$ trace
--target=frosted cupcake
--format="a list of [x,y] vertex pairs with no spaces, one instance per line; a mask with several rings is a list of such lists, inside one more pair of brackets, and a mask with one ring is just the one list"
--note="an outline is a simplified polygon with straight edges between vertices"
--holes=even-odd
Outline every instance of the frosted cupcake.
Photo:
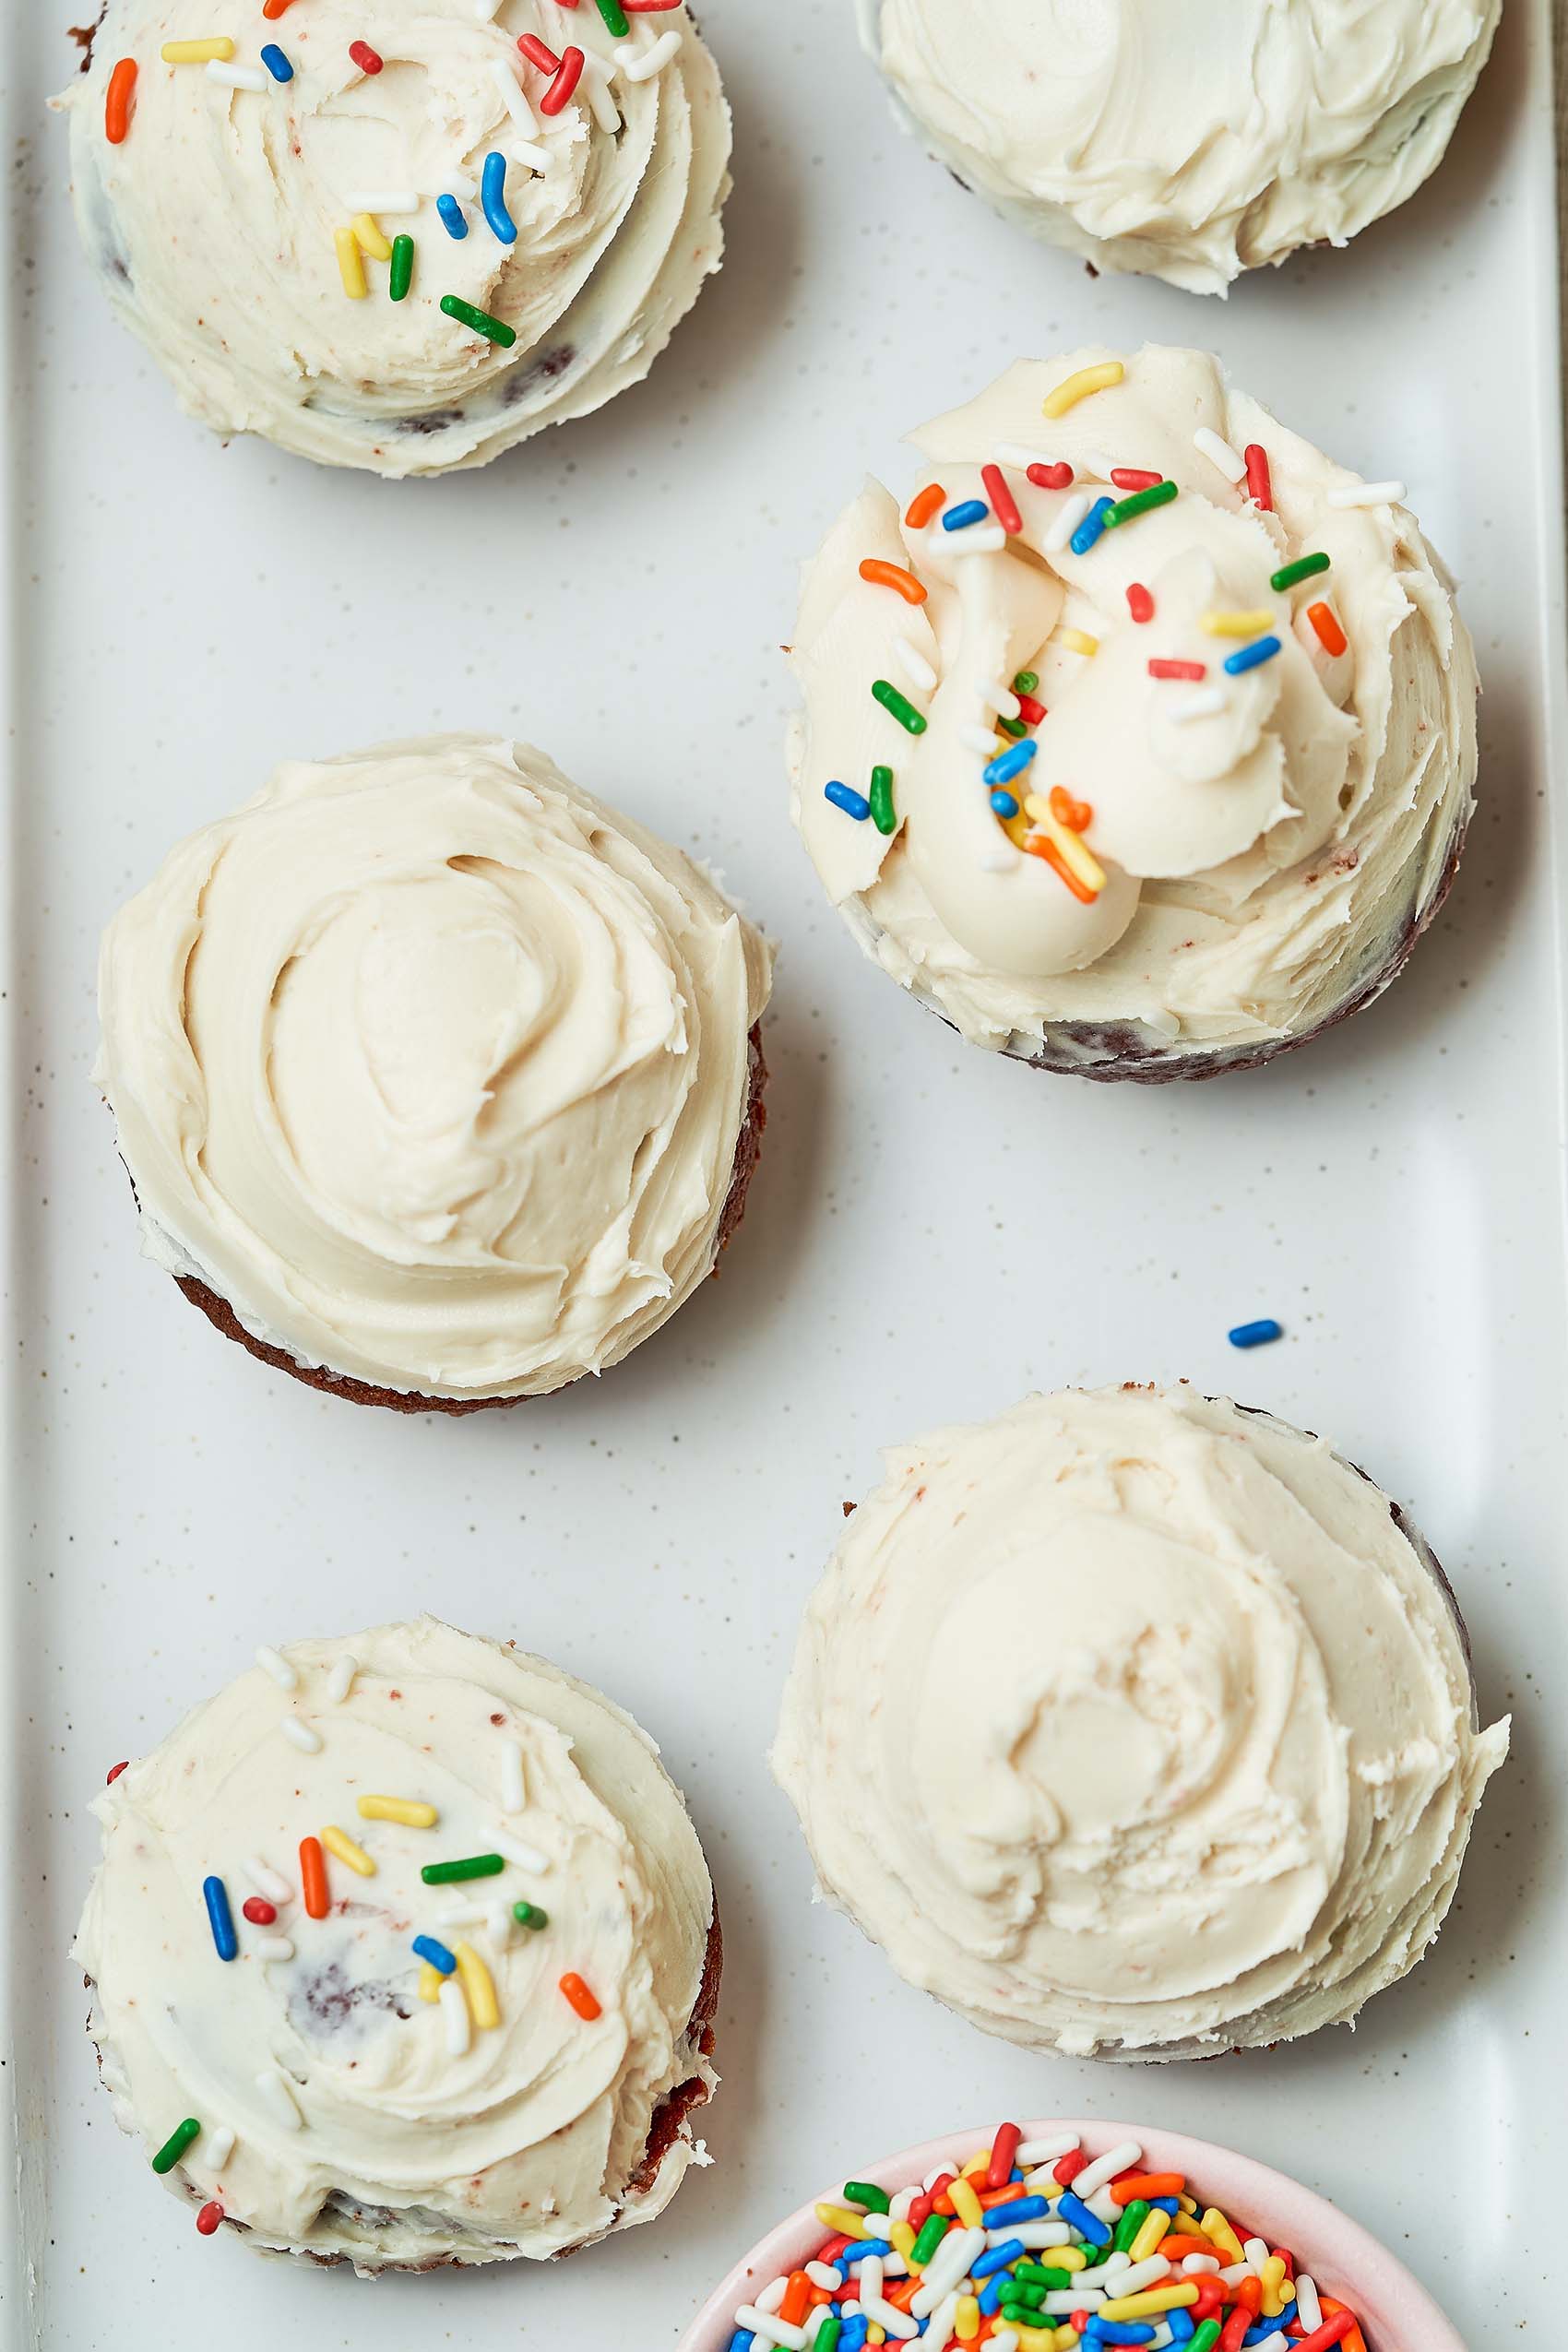
[[147,345],[191,412],[222,434],[253,431],[302,456],[399,478],[481,464],[546,426],[588,413],[645,375],[719,259],[731,130],[715,65],[677,0],[607,0],[567,13],[543,0],[321,0],[265,9],[257,0],[107,0],[86,74],[60,101],[71,111],[74,195],[84,245],[115,311]]
[[782,1709],[773,1768],[799,1812],[823,1891],[883,1947],[899,1974],[996,2035],[1075,2057],[1172,2061],[1271,2044],[1353,2020],[1367,1999],[1413,1968],[1443,1922],[1484,1787],[1507,1751],[1508,1723],[1479,1729],[1465,1633],[1451,1594],[1424,1542],[1387,1496],[1316,1440],[1267,1417],[1190,1393],[1131,1387],[1032,1398],[988,1424],[946,1430],[887,1455],[885,1484],[856,1511],[809,1606]]
[[1099,349],[1014,366],[980,398],[915,433],[921,478],[903,506],[873,481],[844,513],[805,571],[792,658],[805,706],[790,734],[791,811],[831,900],[872,958],[975,1043],[1094,1078],[1193,1078],[1262,1061],[1343,1019],[1385,988],[1440,906],[1457,863],[1476,778],[1476,665],[1448,581],[1393,481],[1367,482],[1290,433],[1200,353],[1149,345],[1127,359]]
[[690,2119],[716,2084],[710,2060],[721,1950],[710,1882],[695,1830],[651,1741],[612,1703],[552,1665],[428,1620],[275,1651],[188,1717],[147,1758],[116,1770],[95,1806],[104,1842],[75,1948],[93,1989],[90,2031],[119,2120],[208,2234],[226,2227],[255,2248],[373,2272],[561,2255],[661,2213],[700,2152]]
[[1194,291],[1223,291],[1242,270],[1283,260],[1301,246],[1339,244],[1413,195],[1440,161],[1490,51],[1502,0],[1255,0],[1218,10],[1196,0],[990,0],[984,8],[940,0],[857,0],[862,37],[909,125],[955,174],[1030,233],[1086,257],[1098,270],[1146,272]]
[[107,929],[100,959],[101,1081],[138,1201],[143,1246],[220,1328],[267,1361],[325,1390],[405,1410],[464,1411],[551,1391],[614,1364],[667,1321],[710,1272],[740,1218],[760,1146],[765,1076],[757,1023],[769,991],[770,953],[761,938],[691,860],[576,789],[541,753],[508,742],[458,734],[280,768],[255,802],[184,841]]

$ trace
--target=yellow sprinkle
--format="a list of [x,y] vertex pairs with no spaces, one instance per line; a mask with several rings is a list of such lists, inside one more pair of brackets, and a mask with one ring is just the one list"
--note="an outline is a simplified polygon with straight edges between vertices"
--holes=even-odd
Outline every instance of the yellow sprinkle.
[[1048,798],[1031,794],[1025,802],[1025,809],[1035,828],[1051,840],[1063,861],[1086,888],[1098,895],[1105,886],[1107,874],[1078,835],[1059,822],[1051,810]]
[[319,1835],[322,1845],[340,1861],[362,1877],[376,1875],[376,1863],[365,1850],[334,1824],[320,1829]]
[[1123,383],[1125,369],[1119,360],[1080,369],[1055,387],[1042,402],[1042,413],[1048,419],[1059,418],[1090,394]]
[[1267,610],[1241,611],[1206,611],[1201,617],[1201,625],[1206,633],[1215,636],[1249,638],[1271,628],[1275,625],[1275,615]]
[[1198,2225],[1205,2235],[1224,2251],[1230,2266],[1246,2260],[1243,2249],[1227,2217],[1218,2209],[1211,2207],[1204,2211]]
[[441,1985],[444,1980],[442,1973],[429,1961],[421,1961],[418,1983],[418,1994],[422,2001],[433,2004],[437,2002]]
[[973,2296],[965,2296],[958,2300],[955,2316],[955,2333],[959,2342],[969,2342],[978,2334],[980,2322],[978,2299]]
[[868,2329],[867,2343],[873,2346],[880,2346],[885,2342],[885,2333],[880,2326],[873,2324]]
[[[1078,2333],[1069,2325],[1057,2329],[1055,2335],[1055,2352],[1075,2352],[1079,2342]],[[1060,2268],[1059,2263],[1052,2265]]]
[[362,212],[354,216],[351,224],[353,236],[362,252],[380,261],[390,261],[393,248],[372,214]]
[[163,44],[160,52],[161,61],[172,64],[198,64],[211,61],[225,62],[233,58],[235,46],[233,40],[225,36],[170,42]]
[[1179,2211],[1184,2215],[1195,2216],[1199,2210],[1196,2199],[1187,2192],[1182,2192],[1178,2199]]
[[956,2215],[964,2227],[972,2228],[983,2227],[983,2211],[969,2180],[961,2176],[950,2184],[947,2192]]
[[1199,2290],[1195,2281],[1176,2285],[1165,2285],[1128,2296],[1108,2299],[1099,2309],[1099,2317],[1111,2321],[1134,2320],[1182,2307],[1197,2300]]
[[1068,2247],[1051,2248],[1051,2266],[1074,2271],[1087,2267],[1087,2256],[1081,2248]]
[[1075,627],[1063,627],[1054,632],[1051,641],[1085,657],[1092,657],[1098,653],[1099,642],[1096,636]]
[[826,2229],[834,2234],[846,2234],[858,2241],[863,2238],[865,2215],[832,2204],[821,2203],[815,2206],[816,2216]]
[[358,1812],[362,1819],[385,1820],[417,1828],[431,1828],[437,1824],[439,1817],[437,1809],[432,1804],[379,1795],[366,1795],[357,1800]]
[[1051,2328],[1038,2328],[1017,2325],[1015,2329],[1020,2352],[1052,2352],[1061,2340],[1056,2331]]
[[1283,2259],[1273,2255],[1260,2266],[1259,2275],[1263,2283],[1262,2315],[1270,2318],[1279,2318],[1284,2308],[1282,2288],[1287,2270]]
[[339,228],[335,232],[335,247],[344,291],[351,299],[366,299],[368,290],[359,244],[351,228]]
[[1160,2241],[1170,2227],[1171,2215],[1157,2207],[1150,2211],[1135,2235],[1128,2250],[1134,2265],[1146,2259],[1155,2252]]
[[[909,2263],[917,2234],[908,2220],[900,2222],[891,2222],[886,2225],[885,2234],[889,2241],[905,2260]],[[923,2264],[910,2263],[911,2269],[923,2270]]]
[[[989,2149],[982,2149],[976,2152],[961,2168],[961,2177],[970,2181],[988,2173],[991,2160]],[[1011,747],[1009,740],[1001,736],[998,730],[998,742]]]
[[465,1991],[475,2027],[481,2031],[495,2028],[500,2023],[500,2014],[493,1980],[485,1964],[470,1944],[458,1941],[453,1947],[459,1978]]

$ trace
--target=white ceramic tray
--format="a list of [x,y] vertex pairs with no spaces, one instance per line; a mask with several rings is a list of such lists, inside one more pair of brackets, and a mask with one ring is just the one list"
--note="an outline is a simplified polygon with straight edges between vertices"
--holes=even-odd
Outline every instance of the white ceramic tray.
[[[892,126],[842,0],[706,0],[738,118],[730,262],[644,389],[476,476],[394,486],[207,439],[101,306],[73,240],[64,137],[42,102],[73,70],[65,0],[33,0],[7,27],[9,439],[11,1293],[5,1331],[10,1552],[0,1776],[9,1820],[0,1901],[18,1909],[6,2073],[19,2133],[21,2251],[7,2277],[13,2345],[141,2352],[171,2346],[669,2346],[737,2255],[817,2182],[964,2116],[1120,2111],[1236,2146],[1336,2196],[1412,2266],[1473,2344],[1559,2318],[1568,1764],[1561,815],[1563,653],[1548,0],[1508,0],[1495,60],[1435,183],[1348,252],[1313,255],[1217,303],[1103,279],[1002,227]],[[1462,583],[1485,674],[1482,806],[1451,907],[1388,999],[1299,1058],[1199,1087],[1092,1087],[968,1052],[858,959],[788,830],[779,763],[795,564],[869,468],[906,481],[897,434],[972,391],[1015,352],[1145,337],[1210,342],[1298,428],[1374,476],[1398,472]],[[882,1443],[1061,1382],[1183,1373],[1320,1428],[1417,1511],[1467,1608],[1486,1707],[1516,1709],[1516,1754],[1487,1800],[1458,1907],[1434,1955],[1351,2035],[1211,2065],[1131,2073],[1020,2057],[908,1991],[841,1919],[811,1907],[807,1858],[763,1761],[800,1605]],[[712,859],[781,940],[768,1151],[725,1276],[606,1384],[466,1421],[406,1422],[318,1397],[223,1345],[136,1250],[129,1194],[90,1083],[96,933],[178,835],[251,793],[278,757],[468,724],[531,734],[583,781]],[[115,2129],[93,2069],[66,1948],[97,1839],[86,1805],[106,1773],[270,1642],[428,1608],[541,1649],[605,1686],[653,1729],[691,1799],[718,1878],[728,1942],[714,2157],[662,2222],[565,2266],[363,2285],[203,2241]],[[1288,1342],[1239,1359],[1226,1326],[1271,1313]]]

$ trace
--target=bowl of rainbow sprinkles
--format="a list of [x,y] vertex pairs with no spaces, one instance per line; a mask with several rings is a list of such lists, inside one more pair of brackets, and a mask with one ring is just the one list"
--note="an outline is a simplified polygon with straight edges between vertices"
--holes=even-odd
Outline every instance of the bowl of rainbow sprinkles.
[[1258,2162],[1196,2138],[1135,2125],[1063,2120],[1014,2123],[926,2143],[866,2168],[778,2226],[721,2281],[681,2342],[680,2352],[848,2352],[919,2341],[922,2352],[984,2346],[991,2352],[1093,2352],[1183,2346],[1198,2352],[1465,2352],[1461,2336],[1402,2264],[1336,2205]]

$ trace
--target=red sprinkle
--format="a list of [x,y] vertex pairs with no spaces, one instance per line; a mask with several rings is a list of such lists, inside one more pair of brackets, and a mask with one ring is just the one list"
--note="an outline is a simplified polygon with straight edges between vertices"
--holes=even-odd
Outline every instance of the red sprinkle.
[[1112,469],[1110,478],[1112,484],[1125,492],[1132,493],[1157,486],[1165,478],[1158,473],[1144,469],[1123,468]]
[[1295,2352],[1328,2352],[1328,2348],[1343,2341],[1356,2325],[1354,2314],[1342,2309],[1311,2334],[1299,2339]]
[[214,2234],[224,2218],[224,2209],[219,2202],[209,2202],[202,2206],[196,2216],[196,2225],[197,2231],[205,2237]]
[[1320,601],[1307,607],[1307,618],[1326,652],[1335,657],[1346,652],[1348,642],[1345,634],[1333,611],[1327,604]]
[[1032,695],[1020,693],[1018,697],[1020,715],[1028,726],[1038,726],[1047,714],[1046,707]]
[[1053,2177],[1060,2185],[1066,2187],[1087,2168],[1090,2160],[1087,2153],[1081,2149],[1067,2152],[1053,2168]]
[[532,34],[524,34],[518,38],[517,46],[525,57],[541,70],[552,75],[559,70],[561,60],[541,39]]
[[243,1906],[243,1916],[251,1923],[261,1926],[270,1925],[276,1921],[278,1915],[276,1907],[265,1898],[258,1895],[253,1895],[245,1900]]
[[[627,14],[666,12],[683,4],[683,0],[622,0],[623,6]],[[564,0],[564,5],[576,5],[576,0]]]
[[355,41],[350,44],[349,54],[352,62],[368,75],[378,75],[384,68],[384,59],[364,41]]
[[109,1772],[106,1776],[106,1785],[110,1785],[128,1768],[128,1759],[116,1764]]
[[565,50],[555,77],[539,101],[540,114],[552,116],[560,113],[573,94],[584,69],[585,54],[582,49],[575,46]]
[[999,2126],[993,2141],[987,2175],[987,2186],[992,2188],[1001,2188],[1009,2182],[1016,2150],[1022,2140],[1021,2127],[1009,2122]]
[[1172,679],[1201,681],[1206,674],[1206,665],[1200,662],[1178,659],[1157,658],[1149,659],[1147,664],[1148,675],[1158,679]]
[[1244,2303],[1237,2302],[1226,2321],[1218,2340],[1216,2352],[1239,2352],[1244,2337],[1252,2325],[1252,2316]]
[[1007,534],[1016,535],[1023,530],[1022,517],[1000,467],[993,463],[981,468],[981,478],[993,510]]
[[105,96],[105,134],[109,143],[117,145],[125,142],[129,127],[131,109],[138,71],[136,60],[126,58],[116,64],[110,77]]
[[1087,2328],[1088,2315],[1087,2310],[1077,2310],[1071,2314],[1070,2323],[1081,2339]]
[[1263,511],[1273,511],[1271,477],[1267,453],[1261,445],[1253,444],[1246,446],[1243,453],[1248,497]]
[[1031,464],[1027,469],[1027,478],[1038,486],[1054,490],[1063,489],[1071,485],[1075,478],[1074,469],[1069,463]]
[[1131,616],[1134,623],[1145,624],[1152,619],[1155,608],[1151,592],[1142,583],[1129,583],[1125,592]]

